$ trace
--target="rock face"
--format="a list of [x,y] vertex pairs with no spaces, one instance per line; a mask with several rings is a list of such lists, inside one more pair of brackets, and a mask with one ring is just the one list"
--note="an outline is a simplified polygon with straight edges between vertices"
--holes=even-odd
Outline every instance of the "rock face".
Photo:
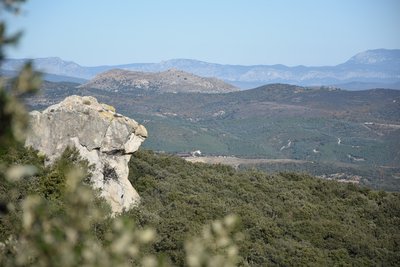
[[144,126],[140,125],[135,121],[116,113],[113,107],[100,103],[93,97],[70,96],[63,101],[48,108],[42,112],[34,111],[30,113],[31,130],[28,134],[25,145],[33,147],[48,156],[50,164],[61,155],[67,146],[75,146],[83,158],[87,159],[94,167],[92,178],[93,187],[101,190],[101,195],[110,203],[113,213],[118,213],[128,209],[139,203],[140,197],[128,180],[128,164],[132,153],[136,151],[147,136],[147,132]]

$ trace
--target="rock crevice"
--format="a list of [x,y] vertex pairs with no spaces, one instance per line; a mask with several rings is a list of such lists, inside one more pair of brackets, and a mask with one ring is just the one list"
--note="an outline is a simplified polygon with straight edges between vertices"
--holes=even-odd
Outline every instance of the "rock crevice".
[[63,101],[48,108],[42,112],[34,111],[30,113],[30,120],[31,130],[28,134],[25,144],[34,148],[45,154],[48,158],[48,165],[60,156],[67,146],[76,147],[82,157],[95,167],[92,171],[92,183],[93,187],[100,190],[102,195],[109,203],[113,212],[118,213],[129,209],[139,203],[140,197],[128,180],[128,163],[132,155],[140,146],[147,136],[147,131],[144,126],[140,125],[134,120],[116,113],[113,107],[100,103],[93,97],[70,96]]

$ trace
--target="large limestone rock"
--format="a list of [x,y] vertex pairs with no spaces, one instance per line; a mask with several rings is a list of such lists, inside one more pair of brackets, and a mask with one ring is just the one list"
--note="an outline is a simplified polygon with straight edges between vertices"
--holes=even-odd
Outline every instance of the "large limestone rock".
[[26,146],[31,146],[48,156],[50,164],[61,155],[67,146],[75,146],[83,157],[95,166],[92,177],[93,187],[101,189],[101,195],[109,202],[114,213],[118,213],[138,204],[140,197],[128,180],[128,164],[132,153],[136,151],[147,136],[147,132],[144,126],[140,125],[134,120],[116,113],[113,107],[100,103],[93,97],[70,96],[63,101],[48,108],[42,112],[34,111],[30,113],[30,119],[31,129],[26,140]]

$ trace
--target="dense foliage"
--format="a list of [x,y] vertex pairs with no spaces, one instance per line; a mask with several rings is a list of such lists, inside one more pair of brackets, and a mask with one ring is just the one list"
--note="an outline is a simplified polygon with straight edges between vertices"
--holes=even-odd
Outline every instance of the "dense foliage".
[[[146,260],[155,264],[180,266],[189,265],[190,255],[205,260],[221,253],[234,255],[238,251],[240,265],[260,266],[265,265],[279,266],[306,265],[330,266],[337,265],[373,266],[379,265],[396,266],[400,261],[399,251],[400,241],[400,194],[376,191],[350,184],[343,184],[294,173],[283,173],[271,175],[255,170],[239,171],[227,166],[220,165],[192,164],[174,156],[156,154],[150,151],[138,151],[130,161],[130,180],[143,198],[139,207],[113,219],[106,216],[107,206],[86,189],[68,190],[68,174],[70,169],[82,169],[85,173],[88,167],[74,150],[67,150],[52,167],[43,167],[43,159],[36,152],[16,145],[0,156],[0,163],[9,167],[16,163],[35,166],[36,174],[17,181],[11,181],[9,173],[0,173],[1,214],[0,219],[0,240],[3,244],[0,250],[0,262],[5,265],[15,265],[14,257],[19,259],[18,265],[48,266],[52,264],[63,262],[62,266],[75,266],[82,264],[105,266],[104,263],[137,264]],[[112,246],[122,233],[138,237],[145,229],[153,229],[157,232],[153,243],[146,245],[152,238],[143,243],[133,244],[141,253],[132,255],[125,251],[121,254],[113,253]],[[93,258],[84,258],[88,248],[97,247],[93,255],[103,254],[103,265]],[[231,214],[235,214],[242,223],[232,229]],[[26,213],[35,217],[27,230]],[[81,237],[71,244],[71,231]],[[228,218],[218,223],[211,222],[224,217]],[[116,222],[123,223],[124,227],[118,229]],[[204,225],[211,225],[208,231],[204,232]],[[24,240],[19,246],[16,240]],[[26,252],[30,257],[22,257]],[[226,256],[218,259],[231,259]],[[214,229],[223,229],[221,233]],[[89,195],[90,201],[85,200]]]
[[[0,175],[0,181],[1,203],[4,208],[0,217],[0,266],[130,266],[135,263],[147,266],[156,266],[156,259],[150,255],[141,255],[142,247],[154,237],[154,230],[136,229],[134,221],[123,217],[113,218],[109,217],[109,208],[87,184],[89,176],[87,162],[82,160],[76,150],[67,149],[60,158],[50,167],[43,167],[43,158],[37,156],[35,151],[20,147],[9,149],[9,154],[0,156],[1,161],[8,171]],[[27,168],[31,163],[36,170],[35,176],[31,174],[24,178],[10,170]]]
[[[155,238],[155,232],[150,228],[151,224],[139,224],[136,217],[129,214],[110,216],[110,208],[90,186],[90,166],[81,158],[76,150],[67,148],[60,158],[49,167],[43,166],[44,158],[37,155],[37,152],[16,144],[8,148],[6,153],[0,154],[0,162],[5,172],[0,172],[0,266],[139,266],[169,266],[171,261],[168,257],[164,257],[147,248],[147,244]],[[227,216],[222,220],[216,220],[201,228],[202,232],[192,236],[185,241],[184,252],[179,260],[187,266],[234,266],[237,262],[237,247],[235,243],[241,237],[235,234],[236,216]]]
[[373,266],[397,266],[400,262],[399,250],[400,246],[400,194],[375,191],[354,185],[322,180],[305,175],[292,173],[283,173],[272,175],[257,171],[237,171],[230,167],[219,165],[192,164],[173,156],[155,154],[149,151],[142,151],[135,154],[130,163],[130,179],[142,197],[142,204],[138,210],[129,213],[142,225],[149,225],[157,229],[158,237],[152,248],[152,252],[162,254],[170,258],[175,265],[183,265],[183,253],[184,239],[199,232],[202,224],[231,213],[237,214],[241,220],[241,230],[244,236],[239,249],[242,262],[255,266],[275,265],[282,266],[305,265],[329,266],[338,265]]

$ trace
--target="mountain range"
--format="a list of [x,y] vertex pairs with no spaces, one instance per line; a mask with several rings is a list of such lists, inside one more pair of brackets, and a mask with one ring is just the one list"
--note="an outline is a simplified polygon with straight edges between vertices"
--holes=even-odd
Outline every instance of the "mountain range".
[[[236,86],[246,89],[270,83],[286,83],[307,86],[331,85],[345,89],[356,90],[374,88],[400,89],[400,49],[376,49],[358,53],[345,62],[335,66],[321,66],[317,67],[297,66],[291,67],[279,64],[275,65],[254,65],[250,66],[238,65],[228,65],[212,63],[189,59],[173,59],[156,63],[137,63],[109,66],[105,65],[101,66],[85,67],[71,61],[67,61],[54,57],[33,59],[34,65],[45,73],[56,75],[59,82],[61,76],[66,76],[65,81],[73,81],[70,79],[91,79],[100,73],[114,69],[120,69],[145,72],[162,72],[172,68],[205,77],[214,77]],[[3,72],[16,71],[28,59],[7,59],[1,67]]]

